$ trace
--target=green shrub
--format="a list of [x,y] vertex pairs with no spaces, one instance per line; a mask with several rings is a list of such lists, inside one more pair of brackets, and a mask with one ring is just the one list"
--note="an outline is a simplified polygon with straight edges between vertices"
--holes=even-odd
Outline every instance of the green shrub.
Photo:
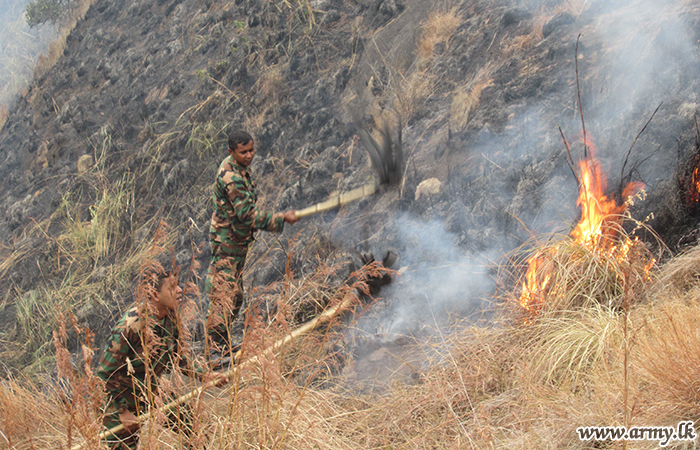
[[25,10],[27,23],[30,27],[40,26],[48,22],[52,24],[56,24],[60,22],[67,16],[71,6],[72,0],[34,0],[27,5]]

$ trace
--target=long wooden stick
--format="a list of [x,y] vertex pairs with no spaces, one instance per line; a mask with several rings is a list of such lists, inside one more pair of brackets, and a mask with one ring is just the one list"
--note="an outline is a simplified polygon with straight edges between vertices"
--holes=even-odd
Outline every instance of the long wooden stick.
[[[280,350],[288,345],[294,340],[299,338],[312,331],[322,324],[327,323],[340,313],[352,306],[358,295],[353,290],[347,294],[340,303],[323,311],[320,315],[311,320],[277,341],[272,346],[265,350],[265,353],[274,352]],[[174,408],[198,396],[205,390],[216,385],[217,380],[212,380],[166,404],[155,410],[149,411],[138,416],[136,421],[140,424],[158,413],[162,413]],[[234,366],[223,375],[230,379],[240,370],[248,365],[258,361],[259,357],[255,356]],[[104,431],[99,435],[99,439],[103,440],[110,435],[115,435],[125,429],[124,425],[120,424],[108,430]],[[81,443],[72,447],[71,450],[80,450],[86,443]],[[241,358],[241,349],[234,355],[234,360],[237,361]]]
[[373,195],[377,190],[376,183],[372,182],[344,194],[336,195],[325,201],[295,212],[296,218],[301,218],[318,213],[324,212],[343,206],[348,203]]

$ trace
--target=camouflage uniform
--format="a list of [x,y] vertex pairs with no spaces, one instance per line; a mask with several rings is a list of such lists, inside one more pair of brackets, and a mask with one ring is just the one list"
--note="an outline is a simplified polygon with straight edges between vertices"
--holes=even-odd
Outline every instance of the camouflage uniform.
[[215,181],[213,199],[214,206],[209,233],[212,255],[205,282],[205,288],[210,300],[210,307],[207,327],[210,337],[220,344],[228,341],[228,329],[231,322],[237,316],[243,301],[242,274],[249,246],[255,239],[254,232],[258,230],[281,232],[284,226],[284,218],[282,213],[261,212],[256,208],[257,194],[248,170],[237,163],[231,155],[220,164]]
[[[150,316],[154,337],[149,345],[150,351],[147,362],[144,358],[143,343],[149,333],[145,333],[147,325],[144,317],[139,317],[138,307],[133,305],[114,327],[100,361],[97,376],[104,381],[108,395],[103,423],[107,430],[121,424],[119,413],[129,410],[136,416],[146,411],[148,407],[148,392],[157,393],[158,377],[177,361],[186,374],[200,378],[203,372],[202,368],[192,366],[187,359],[181,357],[179,353],[180,346],[178,329],[172,313],[161,319]],[[138,435],[123,431],[116,436],[111,435],[106,438],[107,444],[111,449],[137,449]],[[190,429],[188,407],[178,407],[172,412],[169,418],[171,425],[179,425],[181,430],[188,438]]]

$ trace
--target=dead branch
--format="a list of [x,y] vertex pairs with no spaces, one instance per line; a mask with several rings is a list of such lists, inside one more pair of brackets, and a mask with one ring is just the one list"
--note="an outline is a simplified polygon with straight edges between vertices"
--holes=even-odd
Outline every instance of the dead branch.
[[[627,164],[632,151],[637,141],[641,135],[646,129],[653,119],[655,115],[663,104],[663,102],[661,102],[654,111],[649,119],[634,139],[630,148],[628,151],[621,170],[620,184],[619,188],[619,192],[622,193],[624,186],[624,182],[625,178],[624,171]],[[631,176],[632,171],[639,165],[637,165],[632,169],[630,171],[628,177],[632,177]]]
[[581,99],[581,93],[579,77],[578,62],[578,52],[579,42],[581,35],[580,33],[577,37],[575,48],[575,67],[576,81],[578,102],[582,125],[583,138],[584,148],[584,158],[588,158],[588,144],[587,140],[583,109]]
[[564,135],[560,125],[559,130],[564,143],[566,147],[569,158],[568,164],[576,181],[578,186],[580,186],[580,181],[576,173],[575,168],[575,164],[572,157],[571,152],[571,147]]

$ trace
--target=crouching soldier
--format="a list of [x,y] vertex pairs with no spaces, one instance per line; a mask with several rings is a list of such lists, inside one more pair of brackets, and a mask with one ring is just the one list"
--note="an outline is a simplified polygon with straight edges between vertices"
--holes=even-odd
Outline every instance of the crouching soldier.
[[[182,297],[182,289],[178,284],[177,274],[169,272],[150,275],[146,281],[146,301],[140,302],[130,308],[113,329],[101,358],[97,375],[106,383],[107,397],[103,424],[108,430],[123,424],[125,429],[114,434],[108,432],[105,440],[110,449],[136,449],[138,442],[138,427],[137,416],[147,410],[151,400],[157,393],[159,376],[172,369],[174,364],[178,364],[186,375],[203,379],[204,369],[193,364],[180,353],[181,346],[177,324],[179,307]],[[187,407],[176,407],[169,416],[169,426],[176,426],[186,442],[191,431]],[[214,373],[215,384],[219,387],[228,382],[226,376]]]

